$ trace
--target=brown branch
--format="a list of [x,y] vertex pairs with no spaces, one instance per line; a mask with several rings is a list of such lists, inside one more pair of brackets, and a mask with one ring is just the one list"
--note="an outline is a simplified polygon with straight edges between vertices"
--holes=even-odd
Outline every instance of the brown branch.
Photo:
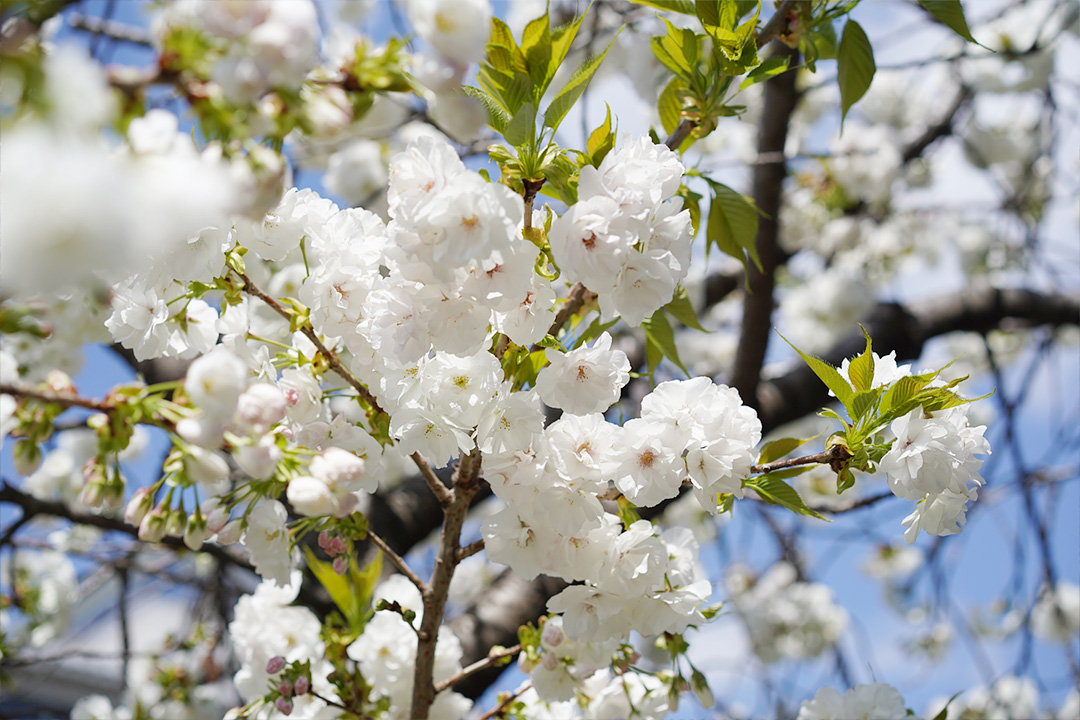
[[[753,194],[756,204],[763,216],[759,221],[756,245],[762,268],[747,267],[749,292],[744,302],[740,334],[730,384],[737,389],[743,402],[753,407],[758,407],[757,390],[761,371],[772,328],[771,317],[774,303],[775,271],[784,261],[784,254],[779,244],[779,222],[782,188],[787,172],[786,162],[755,166],[753,174]],[[764,107],[759,131],[758,154],[784,152],[791,117],[797,103],[796,72],[785,72],[765,82]],[[777,56],[786,55],[794,61],[798,53],[777,42]]]
[[[557,337],[558,333],[568,320],[579,311],[589,301],[595,298],[595,294],[590,291],[581,283],[577,283],[572,288],[565,303],[561,307],[547,333],[553,337]],[[543,348],[539,345],[535,344],[529,348],[531,353]]]
[[482,551],[485,546],[485,540],[482,538],[466,546],[460,548],[458,552],[458,561],[460,562]]
[[144,29],[123,23],[72,12],[67,17],[68,24],[75,29],[88,31],[96,35],[102,35],[112,39],[149,47],[152,43],[150,36]]
[[939,121],[930,126],[915,140],[904,148],[902,155],[902,163],[906,165],[921,155],[935,141],[951,134],[957,113],[973,98],[974,94],[971,88],[966,85],[962,85],[960,91],[949,108]]
[[101,401],[76,395],[46,391],[8,383],[0,383],[0,394],[6,394],[44,403],[61,405],[66,408],[71,407],[79,407],[107,414],[115,410],[115,404],[108,401]]
[[532,687],[531,683],[527,682],[513,692],[507,695],[493,708],[481,716],[478,720],[487,720],[501,713],[514,701],[526,692]]
[[480,486],[481,452],[475,449],[462,457],[453,481],[453,499],[445,511],[439,549],[431,579],[423,595],[424,614],[419,633],[415,666],[413,698],[410,717],[414,720],[426,720],[436,692],[433,680],[437,636],[442,620],[453,574],[458,563],[461,530],[472,500]]
[[511,657],[521,652],[522,648],[520,643],[499,652],[492,652],[485,658],[473,663],[449,678],[435,685],[436,694],[477,673],[490,667],[497,666],[506,658]]
[[427,587],[423,580],[410,568],[403,558],[387,545],[387,543],[377,534],[369,530],[366,537],[385,555],[398,570],[402,574],[411,581],[421,593],[424,593]]
[[[336,353],[329,350],[309,323],[299,329],[315,346],[320,354],[325,357],[330,367],[348,383],[358,394],[363,401],[376,413],[384,412],[371,392],[360,382],[358,378],[342,364]],[[249,294],[261,300],[286,320],[292,320],[292,315],[279,301],[268,295],[255,285],[253,281],[244,273],[236,273],[244,283],[244,291]]]
[[[791,14],[798,0],[784,0],[757,35],[756,44],[759,49],[763,47],[775,38],[787,31],[791,18]],[[698,123],[687,118],[683,118],[664,144],[675,152],[697,127]]]
[[446,508],[453,502],[453,492],[444,485],[426,460],[419,452],[414,452],[410,456],[430,490],[437,500],[441,507]]

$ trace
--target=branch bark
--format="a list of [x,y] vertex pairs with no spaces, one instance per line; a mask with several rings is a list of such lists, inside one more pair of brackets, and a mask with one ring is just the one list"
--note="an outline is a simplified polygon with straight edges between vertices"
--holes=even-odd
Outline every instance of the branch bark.
[[[753,176],[753,197],[763,216],[759,221],[756,245],[762,266],[761,271],[754,267],[748,267],[749,292],[744,302],[740,335],[730,383],[739,393],[744,403],[756,408],[759,404],[757,394],[761,370],[772,329],[771,316],[774,304],[775,270],[784,263],[785,255],[779,245],[779,220],[782,186],[787,173],[786,161],[755,166]],[[758,154],[784,152],[791,117],[797,103],[796,73],[790,70],[766,81],[764,107],[759,129]],[[797,52],[775,41],[776,57],[789,57],[793,66],[797,60]]]

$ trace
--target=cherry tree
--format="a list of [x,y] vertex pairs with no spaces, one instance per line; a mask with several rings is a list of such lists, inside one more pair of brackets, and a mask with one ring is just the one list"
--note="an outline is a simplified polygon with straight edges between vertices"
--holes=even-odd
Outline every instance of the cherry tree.
[[[1080,569],[1059,550],[1076,515],[1076,328],[1080,320],[1075,235],[1075,124],[1077,5],[1036,1],[978,9],[929,0],[889,9],[836,0],[514,3],[499,16],[486,0],[409,0],[403,4],[306,0],[176,0],[118,21],[116,4],[31,0],[3,4],[0,166],[0,431],[3,435],[1,669],[33,710],[33,672],[80,656],[116,661],[122,691],[73,698],[71,718],[667,718],[693,707],[717,717],[938,717],[1073,717],[1080,706]],[[908,639],[904,653],[928,668],[965,648],[978,673],[958,674],[941,699],[910,701],[916,681],[875,670],[874,651],[855,643],[861,607],[828,581],[829,541],[857,546]],[[159,648],[134,647],[131,607],[149,578],[186,590],[188,622]],[[117,653],[71,644],[71,615],[114,578]],[[1001,595],[956,608],[965,541],[1001,547]],[[734,643],[735,683],[708,647]],[[126,377],[110,377],[103,350],[122,361]]]

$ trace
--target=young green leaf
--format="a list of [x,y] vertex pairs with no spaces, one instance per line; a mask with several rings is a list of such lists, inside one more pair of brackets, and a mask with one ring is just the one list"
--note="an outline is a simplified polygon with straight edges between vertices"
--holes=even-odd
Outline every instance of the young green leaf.
[[536,106],[530,102],[520,107],[505,128],[504,135],[507,142],[516,147],[522,146],[533,141],[535,134]]
[[693,0],[630,0],[636,4],[688,15],[695,15],[697,3]]
[[572,21],[555,29],[551,34],[552,55],[549,70],[549,74],[545,81],[545,90],[550,83],[555,73],[565,59],[587,13],[587,11],[578,16]]
[[686,81],[678,75],[673,75],[665,86],[658,99],[658,111],[662,125],[666,133],[671,134],[679,124],[682,118],[683,100],[688,87]]
[[651,37],[651,44],[654,54],[662,64],[678,76],[689,79],[696,70],[699,60],[700,38],[691,30],[677,27],[662,17],[667,27],[667,35]]
[[790,58],[788,55],[783,57],[773,57],[764,61],[749,73],[740,85],[740,89],[744,89],[751,86],[769,79],[784,72],[788,69]]
[[618,31],[603,51],[603,52],[588,59],[576,70],[566,84],[557,94],[545,112],[544,121],[544,126],[556,130],[570,109],[582,94],[604,58],[618,37]]
[[793,348],[810,368],[834,394],[844,407],[850,411],[850,404],[854,396],[855,391],[846,379],[839,373],[838,369],[821,359],[802,352],[784,336],[778,332],[781,338]]
[[827,521],[822,515],[810,508],[794,489],[775,474],[772,473],[747,480],[743,485],[752,489],[766,502],[783,506],[796,513]]
[[657,355],[668,358],[685,373],[689,375],[679,356],[672,328],[664,313],[663,307],[654,313],[651,317],[644,320],[641,325],[646,334],[647,344],[647,356],[654,358],[649,360],[650,372],[654,371],[658,362]]
[[872,48],[866,34],[858,23],[849,19],[845,26],[838,52],[838,81],[841,97],[842,123],[852,105],[860,99],[869,88],[876,70]]
[[467,86],[463,86],[462,91],[467,95],[476,99],[483,105],[487,112],[489,125],[495,130],[501,134],[505,134],[505,130],[511,119],[510,115],[506,111],[500,104],[487,93],[478,88]]
[[848,373],[850,380],[855,389],[859,391],[865,391],[870,389],[872,385],[875,371],[873,355],[871,347],[871,339],[867,331],[863,328],[866,343],[864,352],[850,361]]
[[530,21],[524,29],[522,37],[521,50],[525,57],[527,71],[535,86],[534,100],[538,102],[546,89],[546,81],[553,73],[549,73],[553,52],[549,17],[546,10],[542,15]]
[[713,199],[710,205],[707,229],[707,246],[715,245],[723,252],[747,264],[745,251],[760,269],[761,264],[756,247],[756,239],[758,227],[758,212],[749,199],[723,184],[717,183],[710,183],[713,193]]
[[803,439],[795,438],[781,438],[767,443],[762,447],[757,464],[763,465],[782,458],[807,442],[820,436],[820,434],[812,437]]
[[606,115],[604,123],[591,133],[587,141],[586,150],[592,165],[597,168],[608,153],[613,149],[616,134],[612,131],[610,106],[606,105]]
[[696,329],[704,332],[708,332],[700,323],[698,319],[685,287],[678,285],[675,290],[672,300],[664,307],[668,312],[684,326]]
[[966,20],[962,4],[959,0],[918,0],[920,6],[936,19],[937,21],[953,30],[959,36],[972,43],[979,44],[972,36]]

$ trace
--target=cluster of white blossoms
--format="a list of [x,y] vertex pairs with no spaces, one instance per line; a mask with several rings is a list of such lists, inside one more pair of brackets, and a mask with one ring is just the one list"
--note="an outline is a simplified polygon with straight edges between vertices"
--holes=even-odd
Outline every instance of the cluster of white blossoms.
[[[385,610],[377,612],[365,626],[363,632],[347,649],[348,657],[356,662],[365,679],[373,688],[374,700],[385,699],[390,701],[385,720],[409,720],[417,649],[416,635],[424,614],[422,598],[416,587],[402,575],[393,575],[375,587],[371,603],[396,603],[401,612],[412,611],[415,615],[412,626],[397,611]],[[463,651],[459,640],[449,627],[440,626],[435,651],[433,682],[438,683],[460,671]],[[436,695],[428,717],[433,720],[457,720],[465,716],[472,703],[460,694],[447,690]]]
[[774,565],[760,578],[755,579],[744,570],[736,567],[729,575],[728,586],[734,604],[745,623],[756,654],[766,662],[775,662],[781,659],[796,659],[816,657],[833,645],[848,625],[848,614],[844,609],[835,604],[832,589],[823,584],[799,581],[795,567],[788,563],[782,562]]
[[545,701],[536,687],[530,688],[521,694],[517,700],[523,704],[522,716],[534,720],[615,720],[622,718],[633,718],[637,720],[663,720],[673,710],[669,704],[668,687],[660,677],[642,672],[613,673],[610,669],[605,668],[596,672],[579,684],[579,695],[575,699],[560,701]]
[[842,694],[832,687],[825,687],[818,691],[813,699],[804,701],[800,708],[797,720],[844,720],[858,718],[868,720],[902,720],[909,716],[902,695],[893,687],[885,683],[856,685]]
[[564,276],[572,282],[580,282],[597,294],[602,312],[609,317],[620,316],[628,325],[635,326],[671,300],[676,286],[688,273],[693,235],[689,212],[681,210],[681,203],[672,199],[680,187],[684,169],[676,154],[664,145],[655,144],[645,136],[624,143],[621,148],[608,154],[597,168],[587,165],[580,172],[577,202],[552,224],[549,239],[552,253]]
[[961,406],[928,413],[920,407],[893,422],[890,427],[896,438],[893,446],[878,465],[886,473],[889,487],[895,495],[918,503],[914,512],[903,521],[906,541],[913,543],[921,530],[932,535],[947,535],[959,532],[966,519],[966,504],[977,497],[976,488],[984,483],[978,472],[983,462],[974,455],[991,453],[989,443],[983,436],[985,426],[970,427],[968,423],[966,407]]
[[[235,686],[244,702],[252,702],[265,696],[274,679],[270,662],[274,658],[283,658],[287,662],[310,662],[311,693],[295,696],[291,716],[299,719],[336,716],[316,694],[328,699],[334,696],[335,688],[326,678],[334,668],[326,658],[324,644],[320,637],[322,626],[317,616],[310,609],[290,604],[296,599],[301,583],[301,573],[295,570],[282,586],[271,581],[263,581],[252,594],[241,597],[236,606],[234,619],[227,627],[240,668],[234,676]],[[270,709],[272,717],[282,717]]]

